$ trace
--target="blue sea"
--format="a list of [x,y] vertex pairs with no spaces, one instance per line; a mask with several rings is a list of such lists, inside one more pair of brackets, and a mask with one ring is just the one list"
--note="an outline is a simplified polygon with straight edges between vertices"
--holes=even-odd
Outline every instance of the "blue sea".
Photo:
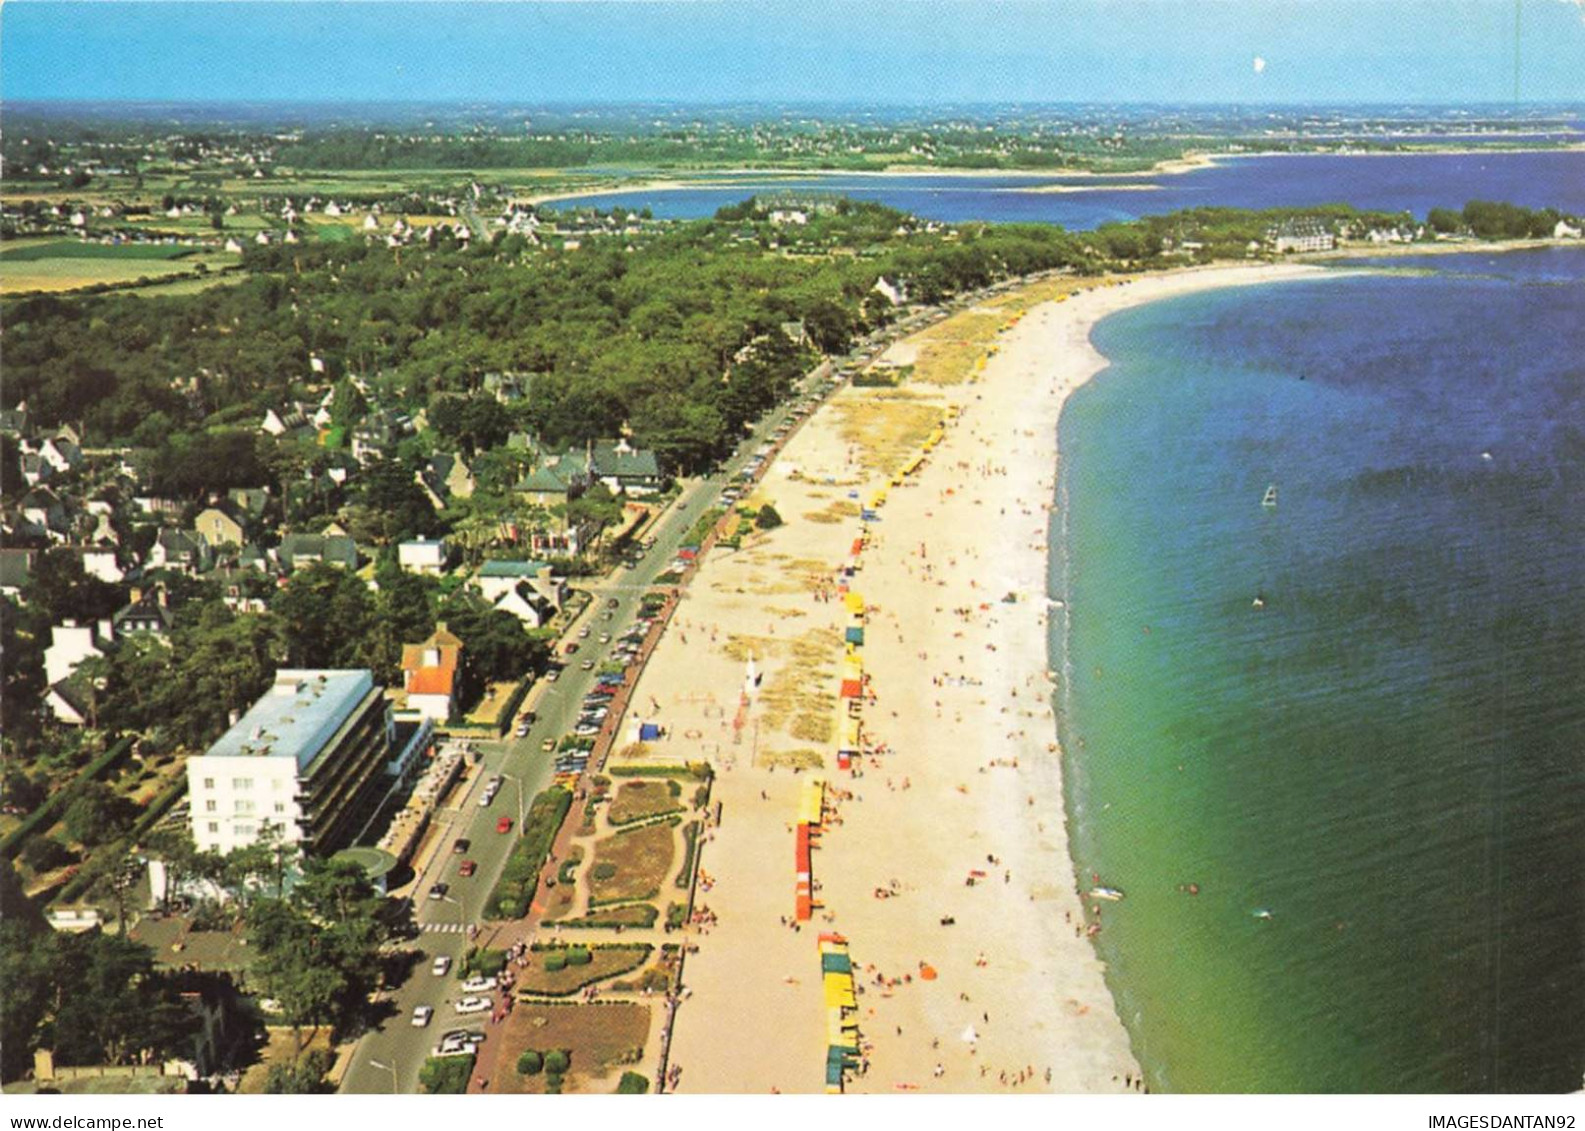
[[1384,272],[1197,294],[1129,310],[1102,321],[1093,337],[1111,363],[1063,409],[1052,585],[1068,607],[1052,621],[1071,833],[1080,887],[1099,881],[1126,893],[1102,908],[1097,948],[1147,1082],[1158,1091],[1558,1092],[1580,1088],[1585,1056],[1585,248],[1383,261]]
[[[988,176],[974,177],[935,175],[884,177],[853,175],[735,177],[679,189],[651,189],[557,201],[553,207],[650,208],[657,217],[683,219],[710,216],[719,208],[754,195],[825,193],[878,202],[925,218],[954,223],[976,220],[1056,223],[1075,230],[1193,207],[1218,206],[1253,208],[1348,203],[1364,209],[1409,210],[1422,219],[1432,206],[1459,207],[1471,199],[1496,200],[1585,214],[1585,150],[1402,155],[1322,155],[1245,157],[1220,160],[1210,166],[1175,175],[1140,174],[1097,177]],[[1083,191],[1035,192],[1029,190],[1053,186]]]

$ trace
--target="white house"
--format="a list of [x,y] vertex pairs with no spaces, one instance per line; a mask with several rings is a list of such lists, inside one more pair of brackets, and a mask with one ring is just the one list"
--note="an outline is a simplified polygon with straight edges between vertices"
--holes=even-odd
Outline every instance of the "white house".
[[[78,624],[75,620],[68,619],[51,629],[51,643],[44,653],[44,661],[47,682],[53,684],[68,677],[84,660],[104,655],[103,640],[95,626]],[[103,638],[108,638],[110,633],[106,632]]]
[[38,455],[56,472],[63,473],[78,467],[85,461],[80,448],[70,440],[60,437],[47,439],[39,446]]
[[567,594],[565,579],[553,576],[551,565],[541,562],[507,561],[485,561],[474,580],[474,584],[484,598],[497,608],[511,613],[531,628],[543,626],[560,608]]
[[448,544],[442,539],[433,540],[421,538],[416,540],[403,542],[398,545],[398,560],[401,568],[408,571],[423,574],[439,575],[444,572],[449,552]]
[[112,546],[84,546],[81,551],[81,560],[85,574],[112,584],[120,583],[125,577],[125,573],[119,566],[116,549]]
[[886,297],[895,306],[900,306],[907,301],[906,287],[900,282],[895,284],[883,277],[878,277],[871,290]]

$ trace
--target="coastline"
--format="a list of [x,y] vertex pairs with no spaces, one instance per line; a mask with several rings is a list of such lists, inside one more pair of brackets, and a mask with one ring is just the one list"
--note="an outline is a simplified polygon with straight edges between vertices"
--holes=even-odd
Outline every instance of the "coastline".
[[[970,179],[987,179],[1001,177],[1037,177],[1054,179],[1137,178],[1177,175],[1213,165],[1219,155],[1190,154],[1180,158],[1169,159],[1144,169],[1110,172],[1078,168],[1033,168],[981,169],[895,165],[880,169],[851,170],[790,167],[691,169],[688,174],[671,173],[665,176],[631,181],[583,191],[557,190],[516,198],[516,202],[531,205],[550,204],[560,200],[625,194],[630,192],[665,191],[702,187],[731,187],[732,182],[724,178],[742,178],[746,185],[763,178],[802,179],[837,177],[888,179],[925,176]],[[1060,191],[1064,186],[1026,188],[1014,191]],[[1088,191],[1088,186],[1076,186],[1068,191]],[[722,178],[708,181],[693,179],[702,177]]]
[[[976,343],[953,374],[892,389],[846,387],[811,416],[770,466],[751,504],[773,503],[786,525],[710,552],[633,696],[667,735],[635,755],[651,762],[711,761],[721,821],[706,834],[684,983],[669,1052],[680,1092],[823,1091],[827,1031],[816,936],[838,930],[848,939],[859,991],[857,1016],[868,1072],[848,1078],[849,1092],[1119,1092],[1140,1088],[1139,1071],[1090,938],[1070,850],[1046,640],[1047,536],[1055,484],[1057,423],[1065,398],[1108,364],[1088,340],[1096,321],[1127,307],[1208,288],[1314,277],[1322,268],[1288,264],[1190,269],[1122,281],[1047,280],[969,308],[893,347],[902,356]],[[856,501],[888,493],[868,531],[852,590],[865,597],[863,740],[873,753],[853,777],[835,767],[834,749],[844,713],[837,691],[847,613],[833,586],[861,526]],[[794,828],[804,781],[821,773],[836,799],[812,860],[817,907],[812,920],[794,928]],[[893,473],[943,419],[950,422],[920,471],[892,487]]]
[[[1316,150],[1310,151],[1262,150],[1234,153],[1188,152],[1183,157],[1166,159],[1144,169],[1106,172],[1083,168],[1023,168],[977,169],[916,165],[894,165],[881,169],[852,170],[787,167],[701,169],[677,172],[579,191],[557,190],[518,197],[516,202],[531,205],[552,204],[558,201],[650,191],[671,191],[708,186],[731,187],[730,180],[703,181],[696,178],[744,178],[747,184],[763,178],[806,179],[836,177],[885,179],[926,176],[943,178],[988,179],[1003,177],[1032,177],[1069,180],[1140,180],[1165,176],[1176,176],[1215,166],[1221,162],[1274,157],[1409,157],[1534,152],[1585,152],[1584,142],[1551,146],[1462,146],[1388,150]],[[1026,186],[1008,191],[1041,193],[1139,189],[1148,190],[1158,186],[1108,183],[1097,185]]]

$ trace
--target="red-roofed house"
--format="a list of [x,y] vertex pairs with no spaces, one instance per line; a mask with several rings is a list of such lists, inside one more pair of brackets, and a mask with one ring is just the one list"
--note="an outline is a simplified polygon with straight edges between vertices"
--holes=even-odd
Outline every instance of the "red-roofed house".
[[411,717],[425,718],[443,723],[452,716],[460,673],[460,662],[463,644],[441,621],[429,639],[420,644],[404,645],[402,659],[406,704],[402,714]]

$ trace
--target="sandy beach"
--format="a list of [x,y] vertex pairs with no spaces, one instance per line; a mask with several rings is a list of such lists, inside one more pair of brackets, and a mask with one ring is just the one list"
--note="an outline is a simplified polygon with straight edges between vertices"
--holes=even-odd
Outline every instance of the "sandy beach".
[[[514,198],[513,203],[525,205],[552,205],[561,200],[599,197],[646,191],[666,191],[703,187],[759,186],[768,180],[793,180],[835,177],[888,179],[923,176],[980,179],[1001,177],[1082,178],[1140,178],[1183,174],[1214,163],[1212,156],[1195,154],[1160,162],[1149,168],[1124,172],[1101,172],[1083,168],[993,169],[969,169],[919,165],[857,170],[785,167],[711,169],[669,174],[663,177],[641,178],[616,184],[599,185],[585,189],[563,189],[529,194]],[[1036,187],[1017,191],[1062,191],[1062,186]],[[1077,186],[1067,191],[1087,191],[1089,186]]]
[[[817,934],[837,930],[848,940],[856,981],[863,1070],[848,1077],[848,1092],[1135,1091],[1140,1076],[1087,932],[1106,923],[1079,895],[1093,880],[1075,877],[1069,854],[1046,650],[1046,530],[1051,519],[1058,419],[1065,397],[1105,365],[1088,340],[1091,326],[1114,310],[1190,291],[1305,277],[1316,267],[1281,265],[1190,270],[1126,281],[1050,280],[968,309],[892,348],[897,361],[950,345],[962,364],[898,388],[844,388],[804,423],[772,465],[753,501],[773,503],[786,525],[709,553],[632,700],[668,732],[637,757],[657,762],[712,761],[721,816],[701,850],[701,881],[671,1052],[678,1092],[823,1092],[827,1034]],[[836,585],[862,530],[859,507],[885,489],[851,586],[866,602],[861,736],[870,753],[846,772],[834,756],[847,713],[839,694],[849,613]],[[817,907],[810,922],[794,924],[795,823],[804,782],[822,776],[832,803],[812,861]],[[889,485],[944,420],[944,434],[914,475]]]

